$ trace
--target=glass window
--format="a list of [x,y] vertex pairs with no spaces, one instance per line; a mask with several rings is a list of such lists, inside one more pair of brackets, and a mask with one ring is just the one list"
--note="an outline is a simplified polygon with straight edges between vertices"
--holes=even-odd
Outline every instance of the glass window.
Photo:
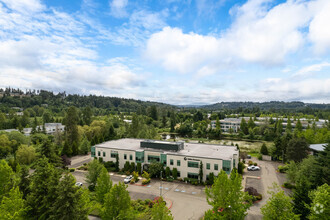
[[218,170],[218,164],[214,164],[214,170]]
[[119,154],[117,153],[111,153],[111,158],[117,158],[115,157]]
[[207,163],[206,165],[206,169],[208,169],[209,171],[210,167],[210,163]]
[[188,167],[198,168],[198,162],[188,161]]
[[101,155],[99,150],[98,152],[98,156],[100,156]]
[[177,171],[177,177],[180,177],[180,171]]
[[170,165],[173,165],[174,161],[173,163],[173,159],[170,159]]
[[159,162],[160,161],[160,157],[158,156],[148,155],[148,162]]
[[223,160],[223,168],[221,168],[225,171],[226,171],[227,174],[229,174],[231,169],[231,161],[225,160]]
[[106,152],[103,152],[103,157],[107,156],[106,155]]
[[180,160],[177,160],[177,166],[180,166],[181,165]]
[[124,154],[124,158],[126,161],[127,157],[127,154]]
[[131,154],[130,155],[130,160],[133,160],[133,158]]
[[199,175],[196,173],[189,173],[188,171],[188,178],[198,179]]

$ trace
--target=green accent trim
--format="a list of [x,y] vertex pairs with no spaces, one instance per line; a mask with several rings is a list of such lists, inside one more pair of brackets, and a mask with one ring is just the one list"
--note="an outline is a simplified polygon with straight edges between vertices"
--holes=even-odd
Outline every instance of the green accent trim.
[[167,155],[165,154],[161,154],[160,157],[160,161],[165,167],[167,164]]
[[95,151],[95,146],[91,146],[91,157],[95,157],[96,156]]

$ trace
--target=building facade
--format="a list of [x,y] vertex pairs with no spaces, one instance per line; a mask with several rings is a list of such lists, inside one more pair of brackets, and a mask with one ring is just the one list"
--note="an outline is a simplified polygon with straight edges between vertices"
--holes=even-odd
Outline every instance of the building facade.
[[206,180],[209,174],[213,172],[216,176],[223,169],[228,175],[233,169],[238,167],[239,157],[239,152],[236,146],[229,146],[193,143],[175,142],[159,141],[136,139],[120,139],[102,143],[92,147],[92,157],[102,158],[105,161],[111,161],[115,163],[117,155],[119,160],[119,168],[122,169],[127,161],[137,163],[141,163],[144,169],[153,162],[159,162],[173,170],[173,168],[177,168],[178,172],[178,177],[185,178],[185,177],[198,179],[201,161],[203,165],[203,180]]

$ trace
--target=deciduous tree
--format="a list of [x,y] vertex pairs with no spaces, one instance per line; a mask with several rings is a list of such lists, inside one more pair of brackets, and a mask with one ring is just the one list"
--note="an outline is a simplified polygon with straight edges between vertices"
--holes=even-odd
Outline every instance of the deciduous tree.
[[287,219],[294,220],[299,220],[298,216],[294,214],[293,210],[293,206],[290,197],[285,195],[283,190],[280,189],[278,185],[274,184],[272,190],[268,192],[271,196],[265,205],[261,208],[261,212],[263,215],[263,219],[268,220],[289,220]]
[[205,190],[206,195],[208,204],[212,206],[213,208],[205,213],[205,219],[243,219],[247,214],[247,210],[251,205],[251,196],[248,195],[248,193],[242,191],[242,187],[241,183],[242,177],[236,172],[232,172],[229,179],[225,171],[222,170],[219,174],[211,188],[206,187]]
[[110,176],[106,168],[104,167],[103,167],[98,178],[97,177],[97,182],[95,190],[97,199],[102,205],[104,203],[104,199],[105,195],[109,192],[112,186],[112,182],[110,178]]

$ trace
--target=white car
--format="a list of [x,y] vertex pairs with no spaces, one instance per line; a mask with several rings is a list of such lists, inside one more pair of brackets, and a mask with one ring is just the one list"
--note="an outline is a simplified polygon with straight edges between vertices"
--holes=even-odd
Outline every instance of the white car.
[[130,183],[133,178],[133,176],[131,175],[129,176],[127,176],[124,180],[125,185],[126,184]]
[[247,170],[250,171],[256,171],[261,169],[259,168],[261,167],[252,165],[248,167]]
[[75,185],[79,187],[82,187],[83,185],[84,184],[80,182],[76,182]]

